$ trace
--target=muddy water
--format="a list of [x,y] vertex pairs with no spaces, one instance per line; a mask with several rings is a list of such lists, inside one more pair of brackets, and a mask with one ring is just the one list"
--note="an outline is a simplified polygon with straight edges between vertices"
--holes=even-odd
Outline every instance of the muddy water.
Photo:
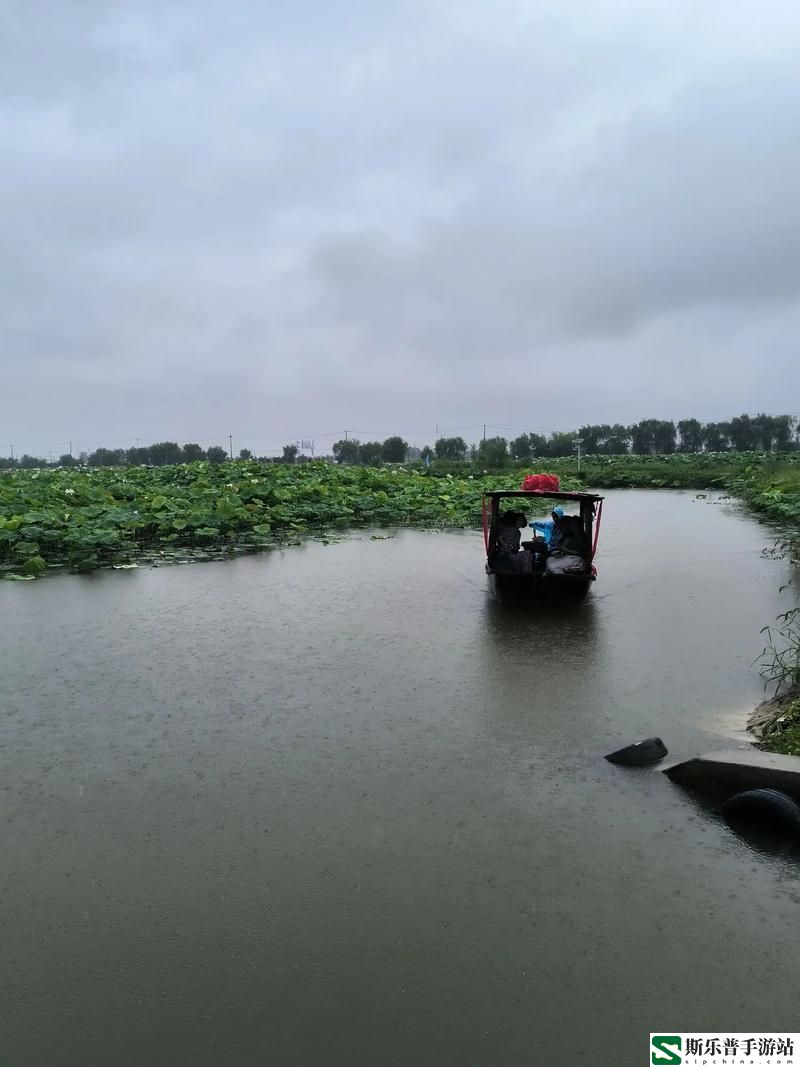
[[791,1030],[800,975],[796,869],[748,849],[656,772],[615,769],[600,757],[616,744],[658,731],[676,756],[727,743],[761,692],[753,661],[762,625],[788,604],[784,566],[759,557],[770,533],[752,520],[688,493],[608,493],[595,590],[575,612],[534,616],[508,611],[485,595],[480,534],[403,532],[389,540],[355,539],[215,564],[109,573],[0,587],[0,744],[3,1064],[39,1065],[470,1064],[646,1063],[648,1030]]

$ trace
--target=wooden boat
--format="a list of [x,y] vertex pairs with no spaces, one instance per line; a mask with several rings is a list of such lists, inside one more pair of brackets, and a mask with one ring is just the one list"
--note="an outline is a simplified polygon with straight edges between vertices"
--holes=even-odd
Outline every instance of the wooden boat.
[[[484,493],[482,501],[484,539],[487,559],[486,568],[491,591],[504,599],[515,597],[535,598],[550,602],[578,602],[585,597],[597,577],[594,561],[602,516],[603,497],[587,493],[546,490],[497,490]],[[502,501],[509,501],[509,510],[524,511],[529,519],[551,511],[558,504],[565,503],[580,517],[583,551],[577,556],[570,557],[573,570],[560,571],[557,554],[553,554],[539,538],[523,544],[522,551],[531,553],[531,560],[526,560],[524,569],[511,568],[510,563],[521,563],[522,559],[512,560],[498,549],[498,536],[501,531]]]

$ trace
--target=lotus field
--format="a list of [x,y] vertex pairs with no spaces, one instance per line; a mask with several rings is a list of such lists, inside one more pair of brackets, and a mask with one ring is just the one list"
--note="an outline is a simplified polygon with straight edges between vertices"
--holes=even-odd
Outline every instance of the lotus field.
[[560,474],[563,488],[667,488],[724,489],[744,499],[751,507],[790,527],[800,524],[800,454],[737,454],[587,457],[578,480],[575,459],[556,459],[486,474],[467,464],[435,464],[430,468],[400,466],[374,468],[337,466],[322,461],[294,465],[241,461],[219,464],[203,462],[157,467],[54,468],[0,472],[0,570],[11,579],[30,579],[53,567],[87,571],[106,566],[125,566],[141,559],[183,560],[222,557],[233,552],[254,550],[350,527],[432,526],[473,527],[480,523],[480,491],[489,488],[517,488],[526,472],[547,470]]
[[402,467],[381,469],[336,467],[324,462],[288,465],[240,461],[215,465],[203,463],[153,468],[103,468],[22,470],[0,474],[0,565],[8,576],[35,577],[51,565],[85,571],[111,565],[123,565],[139,558],[191,559],[221,556],[232,551],[250,550],[346,527],[419,525],[470,526],[480,522],[480,491],[483,486],[518,487],[519,473],[484,478],[436,476]]

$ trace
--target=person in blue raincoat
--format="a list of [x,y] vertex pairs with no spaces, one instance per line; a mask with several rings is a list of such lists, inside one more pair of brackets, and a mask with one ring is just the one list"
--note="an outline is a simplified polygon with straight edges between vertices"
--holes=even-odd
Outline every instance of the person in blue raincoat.
[[529,524],[536,534],[543,537],[549,550],[554,551],[558,546],[562,536],[561,523],[565,516],[564,509],[559,505],[554,508],[551,513],[551,518],[546,520],[535,520]]

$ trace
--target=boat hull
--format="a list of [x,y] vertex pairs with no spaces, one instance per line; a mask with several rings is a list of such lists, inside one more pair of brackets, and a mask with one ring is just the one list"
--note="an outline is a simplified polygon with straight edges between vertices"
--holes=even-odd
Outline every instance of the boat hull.
[[487,577],[490,591],[497,599],[549,603],[578,604],[586,597],[595,579],[593,575],[552,575],[545,573],[521,574],[491,571],[487,566]]

